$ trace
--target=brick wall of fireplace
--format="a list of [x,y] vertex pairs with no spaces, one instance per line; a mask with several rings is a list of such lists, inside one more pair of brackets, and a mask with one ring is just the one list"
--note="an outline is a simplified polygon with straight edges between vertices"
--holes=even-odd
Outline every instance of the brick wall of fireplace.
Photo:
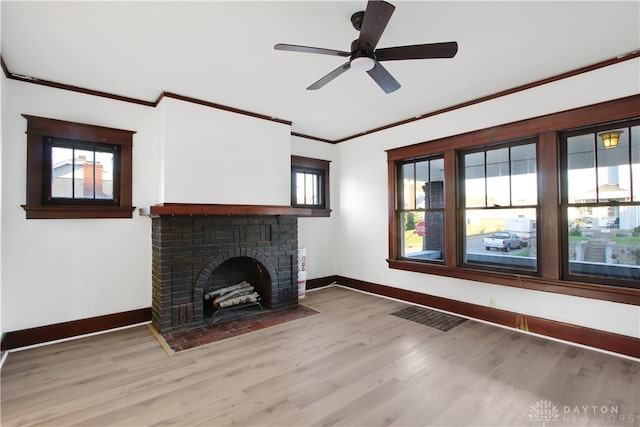
[[425,228],[423,240],[423,251],[441,251],[444,247],[444,181],[431,181],[422,186],[425,197]]
[[152,217],[152,324],[161,333],[175,332],[201,325],[207,321],[203,299],[203,294],[215,288],[231,285],[238,281],[248,280],[254,283],[265,308],[272,309],[297,304],[297,243],[298,238],[297,217],[292,215],[177,215],[160,215]]

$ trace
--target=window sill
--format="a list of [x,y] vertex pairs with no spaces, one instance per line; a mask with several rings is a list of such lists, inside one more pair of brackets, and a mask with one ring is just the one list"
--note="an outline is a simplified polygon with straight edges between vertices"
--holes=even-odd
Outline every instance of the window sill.
[[26,212],[26,219],[78,219],[101,218],[132,218],[135,207],[129,206],[122,207],[116,206],[58,206],[36,205],[20,205]]
[[477,281],[494,284],[555,293],[628,304],[640,306],[640,289],[616,287],[603,285],[597,285],[581,282],[573,282],[547,279],[516,274],[500,273],[439,265],[413,261],[388,259],[389,268],[450,277],[473,281]]

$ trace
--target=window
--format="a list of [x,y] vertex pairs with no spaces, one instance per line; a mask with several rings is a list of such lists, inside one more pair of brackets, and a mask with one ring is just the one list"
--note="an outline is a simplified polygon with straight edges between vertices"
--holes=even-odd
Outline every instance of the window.
[[400,199],[398,205],[398,234],[401,240],[401,256],[412,259],[443,260],[444,240],[444,161],[441,156],[427,159],[409,161],[400,165],[398,169],[399,176],[397,181],[400,187],[398,191]]
[[323,183],[323,175],[321,171],[315,171],[299,169],[295,173],[296,190],[295,191],[295,199],[294,204],[298,206],[307,206],[317,208],[324,208],[322,195]]
[[[640,94],[629,97],[440,139],[388,150],[389,234],[389,256],[387,260],[390,268],[459,278],[463,279],[632,304],[640,303],[640,104]],[[620,133],[619,145],[614,148],[604,148],[601,133]],[[429,224],[440,223],[441,238],[425,239]],[[443,199],[436,202],[434,190],[442,194]],[[441,255],[428,257],[429,252]]]
[[134,207],[131,205],[132,143],[132,136],[134,132],[24,115],[27,121],[27,204],[23,206],[27,214],[27,219],[70,218],[131,218]]
[[330,216],[329,199],[329,161],[302,157],[298,156],[291,156],[291,206],[301,208],[311,208],[313,216]]
[[96,144],[51,138],[47,138],[45,142],[44,163],[49,172],[45,177],[48,181],[45,190],[45,204],[78,204],[86,202],[95,203],[101,201],[106,205],[116,205],[119,199],[119,186],[117,181],[119,176],[120,158],[117,145]]
[[464,237],[464,263],[536,271],[537,267],[537,256],[536,231],[538,195],[537,190],[536,155],[536,141],[529,140],[493,148],[477,150],[460,154],[462,176],[460,180],[462,187],[460,193],[463,194],[464,221],[461,227]]
[[[567,279],[603,282],[618,279],[640,280],[640,122],[631,122],[610,126],[569,132],[562,135],[562,157],[567,169],[563,182],[562,210],[566,221],[564,229],[564,275]],[[620,137],[617,146],[605,147],[602,135],[614,133]]]

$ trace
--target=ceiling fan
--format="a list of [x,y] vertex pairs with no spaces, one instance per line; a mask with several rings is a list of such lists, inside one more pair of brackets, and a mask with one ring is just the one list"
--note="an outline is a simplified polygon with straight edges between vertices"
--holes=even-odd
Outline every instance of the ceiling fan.
[[404,46],[376,49],[377,44],[395,9],[393,5],[383,1],[369,0],[365,11],[356,12],[351,17],[352,24],[356,30],[360,32],[359,38],[352,42],[350,52],[322,48],[285,44],[276,44],[273,49],[288,51],[322,54],[350,58],[347,62],[329,73],[311,85],[306,89],[311,90],[319,89],[351,68],[367,72],[386,94],[396,91],[401,86],[389,72],[382,66],[381,61],[440,58],[452,58],[456,55],[458,48],[457,42],[449,42]]

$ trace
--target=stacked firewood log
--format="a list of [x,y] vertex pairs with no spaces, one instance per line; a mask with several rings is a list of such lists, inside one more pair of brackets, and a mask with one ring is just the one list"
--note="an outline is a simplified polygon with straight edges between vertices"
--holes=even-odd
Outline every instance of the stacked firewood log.
[[204,297],[205,301],[211,301],[214,308],[219,309],[225,308],[241,304],[250,303],[254,303],[258,301],[259,297],[253,286],[248,282],[244,281],[237,284],[214,290],[205,294]]

